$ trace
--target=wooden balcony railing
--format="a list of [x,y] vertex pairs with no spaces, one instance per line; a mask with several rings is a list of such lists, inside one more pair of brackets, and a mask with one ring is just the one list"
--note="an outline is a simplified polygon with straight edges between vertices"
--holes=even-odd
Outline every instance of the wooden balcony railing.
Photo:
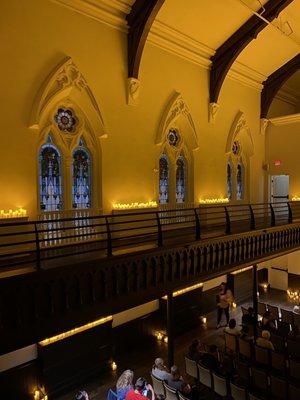
[[188,243],[209,238],[277,226],[291,223],[300,219],[300,202],[268,204],[257,204],[202,206],[195,208],[157,209],[146,211],[122,212],[104,215],[99,213],[82,210],[76,211],[72,216],[52,213],[44,214],[37,221],[6,223],[0,223],[0,268],[11,268],[23,266],[30,266],[37,269],[59,266],[89,259],[104,258],[151,248]]
[[2,344],[0,354],[28,345],[102,317],[116,313],[161,297],[174,291],[227,273],[239,268],[284,254],[300,247],[300,221],[279,226],[205,239],[184,245],[180,244],[167,246],[146,250],[132,254],[118,255],[101,259],[85,260],[61,267],[35,271],[0,279],[0,340]]

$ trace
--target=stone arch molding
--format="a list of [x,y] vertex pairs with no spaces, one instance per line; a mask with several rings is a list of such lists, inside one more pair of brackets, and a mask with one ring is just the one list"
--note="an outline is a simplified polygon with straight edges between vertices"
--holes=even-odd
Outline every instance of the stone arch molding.
[[232,150],[232,145],[237,138],[241,143],[242,148],[244,153],[246,153],[250,158],[254,153],[254,146],[253,139],[251,133],[245,114],[241,111],[239,111],[236,116],[230,130],[227,140],[225,152],[226,154],[230,154]]
[[184,136],[185,141],[190,150],[194,150],[198,149],[198,140],[195,126],[191,114],[187,105],[182,96],[179,92],[175,92],[166,107],[161,120],[159,126],[155,141],[155,144],[160,146],[164,144],[166,137],[167,132],[171,129],[178,129]]
[[72,60],[69,57],[59,64],[46,80],[42,86],[34,102],[30,119],[30,129],[41,130],[53,124],[53,111],[58,106],[71,106],[76,109],[75,111],[83,117],[80,121],[88,121],[85,130],[92,130],[97,137],[102,138],[107,137],[104,121],[96,100],[84,77]]

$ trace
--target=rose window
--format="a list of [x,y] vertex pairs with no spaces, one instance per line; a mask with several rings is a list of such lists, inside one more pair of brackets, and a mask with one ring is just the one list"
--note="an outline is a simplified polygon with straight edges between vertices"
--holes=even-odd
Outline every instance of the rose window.
[[73,113],[70,109],[67,109],[59,108],[56,115],[55,115],[54,119],[58,127],[61,131],[73,132],[75,129],[76,122],[77,122],[75,117]]

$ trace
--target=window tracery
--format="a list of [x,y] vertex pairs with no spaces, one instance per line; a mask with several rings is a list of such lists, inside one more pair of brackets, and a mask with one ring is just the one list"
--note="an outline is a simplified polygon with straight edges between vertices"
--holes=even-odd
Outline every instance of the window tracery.
[[167,204],[169,201],[169,165],[167,157],[164,153],[160,158],[159,163],[159,203],[162,204]]
[[62,209],[63,202],[62,195],[62,187],[61,164],[61,160],[59,152],[57,148],[53,144],[50,136],[49,136],[46,144],[42,145],[39,156],[39,173],[40,195],[40,209],[43,211],[56,211]]
[[176,203],[183,203],[185,202],[186,186],[186,171],[185,160],[183,156],[179,156],[176,163]]
[[91,162],[89,153],[85,147],[82,138],[79,143],[79,148],[75,149],[73,153],[72,172],[72,196],[73,208],[85,209],[91,207]]

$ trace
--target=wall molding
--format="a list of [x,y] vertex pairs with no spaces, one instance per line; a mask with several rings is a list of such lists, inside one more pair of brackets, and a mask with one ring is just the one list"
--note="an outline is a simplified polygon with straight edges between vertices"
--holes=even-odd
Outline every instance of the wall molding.
[[128,30],[127,23],[125,19],[127,14],[130,12],[131,8],[125,1],[119,0],[49,0],[60,5],[66,7],[87,17],[91,18],[123,32],[127,32]]
[[296,113],[296,114],[287,115],[278,117],[272,118],[269,119],[270,123],[271,123],[276,126],[285,125],[295,123],[299,123],[300,121],[300,113]]
[[[147,42],[181,58],[200,66],[206,70],[209,70],[212,63],[210,59],[215,54],[215,50],[183,33],[156,19],[152,26],[147,39]],[[96,20],[122,32],[128,33],[128,26],[126,20],[126,15],[129,14],[131,9],[129,0],[49,0],[55,3],[64,6],[85,16]],[[227,77],[232,80],[240,83],[244,86],[254,89],[260,93],[262,89],[262,82],[266,80],[267,76],[249,67],[242,63],[235,61],[228,73]],[[285,87],[275,97],[295,106],[299,100],[292,89]]]

